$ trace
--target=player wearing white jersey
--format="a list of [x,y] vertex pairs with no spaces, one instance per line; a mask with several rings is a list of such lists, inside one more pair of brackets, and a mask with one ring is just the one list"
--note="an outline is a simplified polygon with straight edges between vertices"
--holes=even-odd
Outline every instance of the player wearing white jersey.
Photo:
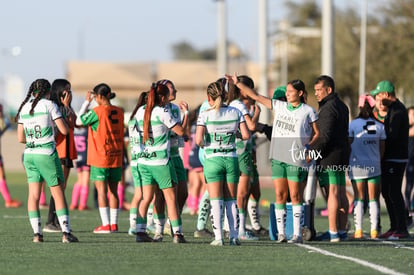
[[360,112],[358,117],[349,124],[349,140],[351,147],[351,152],[349,162],[350,167],[349,172],[349,176],[352,182],[356,187],[354,214],[355,229],[354,238],[359,239],[363,237],[362,225],[364,209],[364,200],[366,187],[368,184],[369,207],[369,211],[371,227],[370,235],[372,239],[378,238],[378,215],[379,211],[378,202],[380,188],[379,188],[381,172],[381,158],[384,152],[386,135],[384,125],[375,119],[373,113],[373,108],[375,105],[375,101],[371,96],[361,95],[359,98],[359,106]]
[[22,103],[15,118],[18,123],[17,133],[18,141],[26,144],[24,155],[24,165],[26,172],[29,185],[28,208],[28,212],[30,221],[34,234],[33,242],[43,242],[39,205],[39,200],[41,191],[41,187],[43,180],[50,188],[51,194],[55,201],[56,211],[63,234],[62,239],[62,243],[78,242],[78,239],[70,233],[69,213],[63,189],[64,178],[63,173],[56,150],[55,133],[55,125],[62,134],[67,135],[68,129],[56,105],[49,100],[44,98],[49,96],[51,85],[46,79],[38,79],[32,83],[25,99]]
[[[251,231],[246,231],[246,218],[248,199],[250,194],[251,184],[251,180],[253,176],[253,165],[254,167],[252,156],[252,139],[244,140],[236,136],[237,153],[239,162],[240,176],[237,191],[237,203],[239,214],[239,240],[250,240],[255,241],[260,239],[249,232]],[[241,112],[246,122],[246,125],[250,132],[254,132],[256,128],[256,124],[260,115],[260,108],[254,104],[254,112],[252,116],[246,106],[241,100],[243,99],[240,94],[239,88],[235,87],[229,90],[227,101],[228,105],[237,109]],[[247,76],[243,75],[238,77],[238,81],[242,82],[247,86],[253,89],[254,85],[253,80]]]
[[307,163],[314,154],[306,149],[316,140],[319,135],[319,131],[316,125],[317,115],[314,109],[304,103],[304,99],[307,94],[304,83],[300,80],[293,80],[287,83],[286,94],[287,102],[272,99],[258,94],[238,80],[236,74],[232,76],[228,76],[241,91],[242,95],[247,96],[273,110],[274,114],[273,130],[270,151],[270,157],[272,164],[272,177],[276,195],[276,202],[275,213],[277,221],[278,237],[278,242],[286,242],[285,232],[286,206],[287,197],[289,192],[292,203],[293,221],[293,236],[289,242],[294,243],[298,243],[302,242],[301,231],[301,218],[303,214],[303,207],[301,201],[300,184],[306,176]]
[[[173,229],[173,239],[174,243],[182,243],[186,242],[182,233],[182,224],[180,214],[177,207],[176,194],[176,186],[177,182],[173,168],[169,160],[170,156],[170,131],[174,131],[178,135],[182,136],[185,132],[184,128],[180,125],[179,120],[172,115],[170,109],[165,107],[168,102],[169,88],[165,85],[154,83],[149,91],[146,105],[139,108],[135,116],[137,122],[139,134],[142,136],[143,150],[138,157],[138,167],[141,178],[143,197],[138,209],[137,216],[137,233],[136,242],[143,242],[152,241],[146,233],[146,218],[148,207],[151,202],[157,187],[162,190],[167,205],[169,218]],[[180,104],[180,108],[186,113],[187,109],[187,104]]]
[[196,143],[202,148],[204,148],[204,173],[210,198],[213,228],[215,239],[210,245],[219,246],[223,245],[222,220],[222,214],[223,206],[225,207],[230,230],[230,245],[241,245],[238,238],[237,225],[237,207],[236,202],[237,188],[237,184],[239,180],[239,168],[236,150],[236,133],[239,128],[241,135],[244,140],[248,139],[250,135],[246,126],[244,118],[240,111],[232,107],[227,106],[223,104],[225,95],[224,86],[221,82],[212,82],[207,89],[207,97],[210,108],[200,113],[197,123],[196,138]]

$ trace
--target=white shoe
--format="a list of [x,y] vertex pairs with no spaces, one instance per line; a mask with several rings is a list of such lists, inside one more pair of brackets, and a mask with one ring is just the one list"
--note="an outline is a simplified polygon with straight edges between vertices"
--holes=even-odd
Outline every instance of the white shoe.
[[276,242],[279,243],[287,242],[286,236],[283,234],[278,234],[278,238]]
[[210,245],[215,246],[223,246],[224,244],[223,240],[222,239],[220,240],[213,240],[210,244]]

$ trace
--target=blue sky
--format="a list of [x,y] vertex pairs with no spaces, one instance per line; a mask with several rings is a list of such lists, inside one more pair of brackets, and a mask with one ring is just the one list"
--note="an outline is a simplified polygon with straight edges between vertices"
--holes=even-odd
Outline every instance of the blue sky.
[[[7,0],[0,3],[0,76],[10,72],[23,78],[26,87],[35,79],[40,77],[52,79],[65,76],[65,61],[76,59],[100,61],[132,62],[172,60],[171,45],[184,40],[201,49],[214,47],[217,40],[217,3],[212,0],[122,0],[115,1],[103,0],[76,0],[68,1],[38,0],[34,1],[24,0]],[[241,49],[255,60],[257,56],[257,44],[258,0],[227,0],[228,22],[228,39],[238,44]],[[269,23],[273,24],[283,18],[286,11],[282,0],[268,0]],[[6,51],[17,45],[23,49],[18,57],[9,56]],[[336,0],[335,4],[358,7],[359,0],[348,1]]]

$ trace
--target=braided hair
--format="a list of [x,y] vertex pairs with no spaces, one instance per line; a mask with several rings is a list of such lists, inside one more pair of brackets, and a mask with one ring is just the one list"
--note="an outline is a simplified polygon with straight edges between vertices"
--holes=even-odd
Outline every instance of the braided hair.
[[41,99],[50,92],[51,85],[49,81],[45,79],[36,79],[30,86],[26,97],[21,104],[15,117],[15,122],[17,122],[19,117],[19,115],[24,105],[29,101],[33,94],[34,98],[35,97],[33,101],[31,106],[30,115],[33,115],[34,111],[34,109],[39,101]]

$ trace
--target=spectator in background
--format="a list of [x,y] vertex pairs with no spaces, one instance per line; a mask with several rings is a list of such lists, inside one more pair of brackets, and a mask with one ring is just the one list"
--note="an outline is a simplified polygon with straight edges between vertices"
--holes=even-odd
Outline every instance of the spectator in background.
[[1,138],[2,136],[7,130],[10,126],[10,122],[8,118],[4,116],[2,103],[1,105],[0,103],[0,192],[2,195],[5,201],[5,207],[8,208],[17,208],[21,206],[22,204],[19,200],[13,199],[11,198],[7,184],[6,179],[5,171],[4,167],[3,160],[1,153]]
[[382,104],[388,107],[387,114],[384,121],[384,125],[387,137],[385,144],[385,150],[381,168],[382,172],[381,181],[381,191],[384,198],[390,220],[390,229],[379,237],[392,240],[409,237],[407,229],[407,223],[408,211],[405,207],[404,201],[401,190],[403,178],[408,157],[408,139],[409,127],[408,114],[404,104],[399,101],[395,94],[395,89],[393,83],[387,80],[383,80],[378,83],[375,89],[370,93],[383,103]]

